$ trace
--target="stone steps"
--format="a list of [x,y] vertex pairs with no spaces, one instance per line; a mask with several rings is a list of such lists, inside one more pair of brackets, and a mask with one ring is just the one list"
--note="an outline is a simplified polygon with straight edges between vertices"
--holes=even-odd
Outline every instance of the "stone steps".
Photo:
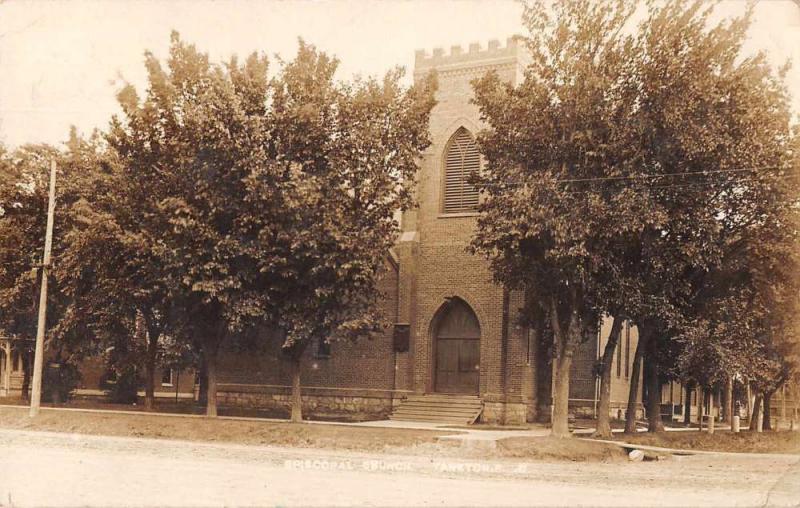
[[390,420],[403,421],[416,421],[458,424],[472,424],[477,420],[483,408],[482,400],[477,396],[431,394],[429,395],[411,395],[398,406],[390,416]]

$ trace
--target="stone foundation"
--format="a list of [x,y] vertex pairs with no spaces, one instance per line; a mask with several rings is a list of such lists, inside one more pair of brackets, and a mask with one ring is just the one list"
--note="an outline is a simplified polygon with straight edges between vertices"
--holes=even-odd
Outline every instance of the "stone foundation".
[[[339,418],[356,421],[388,418],[394,406],[402,400],[407,392],[388,390],[334,388],[320,387],[302,387],[303,412],[305,417]],[[280,385],[265,385],[221,384],[218,390],[218,401],[221,406],[252,409],[279,410],[289,412],[291,408],[291,387]]]
[[505,425],[522,425],[526,423],[529,411],[528,404],[520,403],[492,402],[485,401],[483,411],[480,418],[481,423]]

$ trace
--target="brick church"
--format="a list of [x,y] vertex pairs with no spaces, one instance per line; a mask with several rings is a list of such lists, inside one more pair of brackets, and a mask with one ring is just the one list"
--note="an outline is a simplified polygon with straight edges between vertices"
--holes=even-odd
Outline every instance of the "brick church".
[[[469,397],[481,405],[481,421],[511,424],[547,417],[550,403],[550,366],[546,344],[536,344],[532,333],[515,325],[522,297],[493,283],[486,261],[465,251],[476,224],[477,191],[466,182],[469,174],[480,167],[481,159],[473,136],[482,128],[477,107],[471,103],[472,80],[491,70],[510,83],[519,83],[527,63],[523,45],[510,38],[504,47],[492,40],[486,49],[472,43],[467,50],[454,46],[448,54],[437,48],[432,55],[417,51],[413,76],[418,79],[436,69],[440,84],[430,122],[432,143],[420,164],[417,191],[418,208],[403,213],[400,239],[388,258],[386,274],[382,282],[386,317],[396,325],[372,340],[314,345],[304,357],[302,377],[305,413],[385,415],[408,399],[427,395],[432,402],[448,400],[434,395]],[[290,367],[275,354],[261,356],[226,354],[220,363],[220,404],[257,407],[288,405]],[[598,394],[593,368],[601,341],[587,343],[574,361],[571,399],[575,409],[591,414]],[[612,412],[625,405],[636,337],[635,328],[625,327],[612,374]],[[608,332],[603,330],[598,334],[605,340]]]
[[[416,52],[414,78],[418,79],[435,69],[440,84],[430,122],[432,142],[418,168],[417,208],[403,213],[399,241],[387,257],[382,287],[384,316],[395,325],[380,336],[355,342],[319,343],[308,349],[303,360],[302,385],[305,414],[319,416],[382,417],[405,409],[409,420],[418,415],[412,407],[449,411],[447,401],[456,401],[486,422],[513,424],[548,418],[550,402],[550,365],[548,344],[537,343],[533,333],[515,324],[523,297],[493,283],[486,261],[465,251],[476,224],[477,191],[467,182],[468,175],[480,167],[481,160],[474,137],[482,127],[477,107],[471,103],[472,89],[470,82],[488,71],[496,71],[501,78],[513,84],[521,82],[527,62],[523,45],[510,38],[504,46],[492,40],[486,49],[475,43],[464,49],[455,45],[447,55],[442,49]],[[219,400],[221,405],[255,408],[289,407],[290,367],[275,350],[260,354],[222,353],[219,368]],[[574,357],[570,398],[574,411],[591,416],[597,404],[598,384],[593,368],[609,332],[606,322],[595,339],[588,341]],[[635,328],[625,325],[615,357],[612,373],[612,414],[616,417],[627,402],[630,375],[637,338]],[[156,394],[165,397],[191,397],[197,390],[192,376],[165,371]],[[20,375],[11,358],[0,364],[8,389]],[[87,395],[98,392],[96,380],[87,372],[78,393]]]

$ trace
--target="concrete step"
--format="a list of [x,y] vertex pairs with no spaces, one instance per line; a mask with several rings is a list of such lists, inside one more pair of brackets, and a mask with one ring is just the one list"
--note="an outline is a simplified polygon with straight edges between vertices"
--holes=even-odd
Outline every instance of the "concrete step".
[[395,410],[397,411],[406,410],[411,410],[421,412],[441,411],[446,412],[470,414],[481,409],[481,406],[458,406],[436,405],[437,406],[420,405],[410,403],[406,404],[403,404]]
[[480,396],[466,395],[455,395],[433,394],[426,394],[420,395],[416,394],[412,394],[407,396],[406,400],[444,401],[451,402],[481,402]]
[[409,406],[428,407],[435,407],[442,406],[460,408],[466,408],[470,409],[480,407],[484,405],[479,402],[451,402],[431,400],[407,400],[402,403]]
[[396,408],[390,417],[391,420],[410,421],[421,421],[441,423],[471,424],[478,418],[483,408],[482,402],[479,397],[466,395],[428,394],[424,395],[411,395]]
[[392,415],[389,420],[396,421],[428,422],[437,423],[448,424],[467,425],[472,423],[472,419],[468,418],[439,417],[427,415],[416,415],[398,416]]

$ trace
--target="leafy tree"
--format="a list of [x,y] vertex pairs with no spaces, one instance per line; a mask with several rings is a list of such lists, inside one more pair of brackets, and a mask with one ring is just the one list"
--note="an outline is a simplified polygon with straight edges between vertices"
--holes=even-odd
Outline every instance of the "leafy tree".
[[[602,287],[600,274],[616,271],[604,254],[607,246],[626,231],[636,231],[631,224],[632,205],[640,201],[637,193],[623,191],[610,193],[588,189],[582,182],[622,171],[624,162],[613,151],[618,133],[611,129],[613,119],[624,102],[618,94],[628,49],[621,31],[632,10],[619,2],[564,1],[554,4],[552,13],[541,3],[527,4],[524,18],[530,34],[527,42],[533,57],[524,80],[517,88],[501,83],[496,74],[489,74],[475,84],[475,99],[483,118],[492,128],[478,137],[488,165],[479,183],[486,195],[471,248],[488,256],[496,280],[508,288],[526,291],[528,300],[548,314],[553,332],[554,356],[552,434],[567,437],[569,374],[574,350],[595,328],[606,288]],[[639,214],[634,217],[647,222],[648,217]]]
[[75,342],[74,347],[88,354],[118,350],[119,354],[108,355],[113,367],[122,370],[144,365],[145,409],[154,409],[155,368],[167,334],[181,333],[182,328],[173,317],[172,307],[173,297],[170,279],[163,269],[164,264],[163,246],[142,225],[147,223],[151,202],[140,197],[141,189],[147,188],[146,176],[140,173],[134,178],[125,172],[116,153],[97,136],[91,144],[75,138],[71,143],[73,152],[83,154],[82,171],[92,175],[91,186],[93,193],[77,202],[73,208],[75,218],[73,226],[64,237],[66,247],[58,266],[58,275],[69,306],[55,332],[66,340]]
[[[58,198],[64,213],[55,224],[53,252],[56,261],[64,249],[62,239],[71,222],[70,208],[82,193],[82,175],[67,164],[69,158],[56,148],[48,145],[26,145],[10,153],[0,149],[0,270],[0,333],[15,339],[15,350],[22,355],[24,376],[22,389],[23,397],[27,397],[32,373],[33,349],[36,333],[41,272],[40,268],[44,243],[47,212],[50,162],[56,159],[59,176]],[[51,286],[48,296],[47,327],[51,328],[63,313],[63,298],[54,272],[50,269]],[[60,346],[47,335],[45,345],[47,353],[61,356]]]
[[[399,231],[394,212],[411,206],[411,187],[419,158],[428,144],[428,121],[433,102],[434,81],[426,80],[407,90],[400,85],[401,70],[390,71],[381,81],[372,79],[343,83],[334,81],[338,61],[302,43],[295,60],[286,64],[271,84],[271,107],[267,114],[270,132],[267,152],[272,159],[288,165],[288,171],[280,185],[280,194],[286,200],[282,207],[289,220],[283,226],[291,241],[277,244],[283,249],[281,276],[273,285],[281,291],[276,324],[284,333],[283,351],[293,364],[293,397],[292,420],[301,420],[299,362],[304,350],[313,342],[365,336],[383,326],[375,305],[381,296],[376,286],[390,249],[394,244]],[[274,194],[273,184],[260,173],[255,175],[256,193],[262,196]],[[275,227],[263,221],[259,226],[262,232]]]
[[762,55],[743,57],[741,51],[750,16],[710,25],[709,18],[714,6],[680,0],[648,5],[648,17],[636,27],[629,21],[634,2],[563,0],[549,10],[540,2],[529,3],[524,10],[533,62],[520,85],[515,88],[490,75],[475,84],[476,102],[491,130],[479,136],[488,165],[479,182],[486,195],[473,248],[488,256],[497,281],[533,294],[552,317],[555,340],[556,374],[553,433],[566,435],[569,358],[594,314],[605,312],[630,318],[639,329],[640,343],[637,350],[629,402],[629,425],[635,416],[639,358],[645,361],[649,430],[660,430],[659,396],[662,376],[671,359],[668,353],[681,321],[680,313],[692,299],[697,280],[720,264],[736,249],[734,235],[772,207],[782,176],[774,170],[783,166],[789,136],[786,94],[780,74],[776,76]]
[[[367,313],[377,297],[375,278],[397,228],[392,213],[410,202],[410,191],[403,183],[411,177],[416,159],[427,144],[427,116],[432,104],[430,85],[405,91],[399,86],[400,73],[394,70],[381,82],[370,80],[344,84],[333,82],[337,61],[302,43],[296,59],[269,81],[266,58],[253,54],[241,65],[235,58],[225,65],[211,64],[206,56],[174,34],[166,70],[151,53],[146,55],[150,83],[144,100],[129,86],[119,93],[125,119],[114,119],[109,140],[120,156],[124,178],[131,182],[128,192],[145,212],[137,215],[143,237],[152,244],[161,270],[157,278],[168,290],[177,323],[202,356],[208,379],[208,415],[216,415],[217,354],[225,343],[250,340],[258,326],[280,329],[287,350],[296,360],[309,340],[328,340],[335,329],[342,334],[372,325]],[[258,340],[269,340],[275,334],[265,333]]]
[[[227,66],[210,64],[208,58],[173,34],[166,70],[152,53],[145,53],[149,80],[146,96],[141,100],[132,86],[125,87],[118,96],[124,117],[113,119],[107,140],[119,155],[124,205],[131,212],[124,224],[138,265],[132,266],[140,296],[152,306],[141,308],[148,323],[150,341],[161,335],[166,319],[202,353],[209,377],[208,416],[216,416],[217,353],[228,337],[270,314],[267,274],[258,272],[258,256],[265,255],[250,224],[247,177],[266,161],[262,144],[265,131],[260,128],[266,106],[266,59],[253,54],[242,66],[233,59]],[[276,216],[274,206],[269,216]]]
[[[650,295],[661,294],[676,312],[664,313],[656,320],[658,340],[645,356],[655,368],[648,371],[648,392],[660,392],[658,351],[681,324],[681,310],[703,299],[695,290],[707,273],[730,262],[741,242],[736,239],[747,226],[770,227],[769,220],[758,221],[759,214],[773,215],[782,207],[781,176],[776,170],[784,167],[789,115],[781,74],[775,75],[762,54],[744,57],[741,50],[749,24],[750,15],[712,25],[708,20],[714,6],[699,2],[673,1],[660,6],[650,6],[648,19],[641,25],[635,45],[637,57],[631,70],[637,101],[641,106],[629,120],[632,146],[642,146],[642,166],[651,176],[672,175],[668,178],[651,180],[652,209],[668,218],[664,224],[646,233],[645,240],[657,248],[645,257],[671,269],[645,292]],[[652,430],[659,429],[657,401],[653,397],[647,410]]]

